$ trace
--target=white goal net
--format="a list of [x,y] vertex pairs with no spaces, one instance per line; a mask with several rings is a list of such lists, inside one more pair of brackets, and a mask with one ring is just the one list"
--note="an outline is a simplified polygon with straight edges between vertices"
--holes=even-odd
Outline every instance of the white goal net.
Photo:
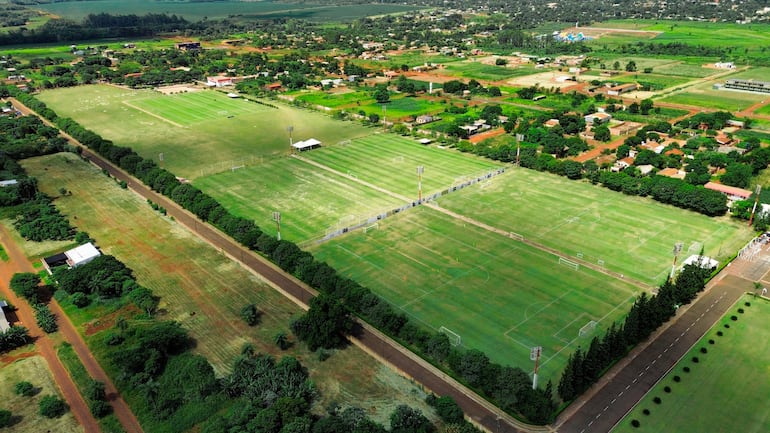
[[572,268],[574,270],[579,270],[579,263],[560,257],[559,260],[559,264],[562,265]]
[[459,346],[461,343],[461,339],[460,335],[443,326],[439,327],[439,332],[444,334],[447,335],[450,342],[453,346]]
[[580,328],[579,332],[579,336],[581,337],[585,337],[592,334],[596,328],[597,322],[593,320],[590,320],[587,324]]

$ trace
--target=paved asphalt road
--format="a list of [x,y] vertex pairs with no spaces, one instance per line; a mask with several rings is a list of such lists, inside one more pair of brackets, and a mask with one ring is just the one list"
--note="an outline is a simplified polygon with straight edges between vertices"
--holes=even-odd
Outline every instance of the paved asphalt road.
[[582,397],[575,403],[583,405],[563,422],[557,422],[558,432],[563,433],[600,433],[609,432],[625,415],[679,360],[738,299],[744,293],[752,289],[753,282],[734,275],[727,275],[723,273],[720,280],[714,284],[674,322],[637,354],[624,366],[610,379]]

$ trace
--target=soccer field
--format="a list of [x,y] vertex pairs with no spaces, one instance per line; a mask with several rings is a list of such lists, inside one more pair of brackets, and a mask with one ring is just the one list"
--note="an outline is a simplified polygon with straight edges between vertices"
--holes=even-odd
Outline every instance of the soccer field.
[[681,260],[692,254],[699,254],[702,244],[705,254],[722,261],[736,251],[754,235],[750,230],[727,217],[713,218],[659,203],[647,198],[626,196],[586,182],[577,182],[555,175],[522,169],[511,169],[501,176],[495,177],[486,187],[474,186],[441,198],[437,202],[442,206],[503,230],[518,233],[529,239],[560,251],[565,254],[596,264],[602,264],[607,268],[651,285],[657,285],[663,282],[671,268],[674,243],[683,242]]
[[[729,311],[629,413],[612,432],[639,432],[643,433],[660,432],[680,433],[701,432],[730,432],[763,433],[770,431],[770,416],[765,408],[770,386],[767,373],[770,362],[770,329],[767,325],[767,318],[770,313],[770,303],[765,299],[755,299],[747,294]],[[631,426],[632,419],[640,423],[639,427]],[[656,397],[661,399],[659,405],[653,402]],[[692,361],[692,357],[698,357],[698,364]],[[730,316],[735,316],[738,320],[732,321]],[[706,348],[707,353],[702,353],[701,348]],[[650,415],[643,414],[646,409]],[[670,392],[664,391],[667,386]]]
[[311,248],[318,259],[326,261],[346,276],[362,283],[416,320],[435,330],[443,326],[459,334],[464,347],[481,349],[494,361],[507,365],[516,365],[528,372],[534,366],[529,360],[530,347],[544,347],[541,375],[544,384],[549,378],[556,381],[569,356],[579,344],[586,347],[594,333],[581,338],[578,331],[592,320],[598,322],[596,332],[626,313],[639,289],[625,282],[582,267],[577,270],[559,263],[558,257],[500,235],[471,225],[427,207],[420,207],[379,222],[377,228],[368,232],[358,231]]
[[166,95],[150,90],[137,90],[105,85],[88,85],[46,91],[37,96],[61,116],[69,117],[117,144],[130,147],[143,156],[158,162],[161,152],[163,156],[162,165],[177,175],[190,179],[230,169],[234,166],[258,164],[267,159],[287,155],[289,151],[289,126],[294,141],[316,138],[326,144],[335,143],[370,134],[372,130],[354,122],[341,122],[319,113],[278,104],[274,108],[241,99],[232,99],[220,92],[212,90]]
[[243,168],[197,179],[193,184],[209,194],[237,215],[252,219],[266,232],[276,235],[276,224],[272,219],[272,212],[277,211],[281,213],[281,232],[283,238],[299,243],[324,236],[329,228],[344,227],[404,204],[404,201],[359,184],[294,158],[289,157],[269,161],[263,165]]
[[354,140],[349,144],[342,146],[334,146],[303,153],[303,157],[384,188],[392,192],[417,199],[417,166],[423,166],[422,183],[423,196],[440,191],[463,181],[502,167],[500,163],[447,149],[421,145],[414,140],[390,134],[375,134]]

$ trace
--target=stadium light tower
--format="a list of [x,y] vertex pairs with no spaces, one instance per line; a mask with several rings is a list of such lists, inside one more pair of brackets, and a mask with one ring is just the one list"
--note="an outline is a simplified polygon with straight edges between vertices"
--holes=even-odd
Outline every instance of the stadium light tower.
[[675,271],[676,264],[678,256],[681,251],[683,247],[683,243],[681,242],[677,242],[674,247],[672,252],[674,257],[671,272],[669,276],[669,280],[673,279]]
[[294,128],[293,125],[290,125],[286,128],[289,135],[290,143],[290,152],[292,149],[293,142],[292,133]]
[[418,185],[418,202],[420,202],[422,197],[421,182],[422,184],[422,175],[424,171],[424,166],[421,165],[417,167]]
[[755,202],[753,206],[748,225],[750,227],[752,224],[755,213],[758,203],[761,190],[761,185],[757,183],[755,191]]
[[535,361],[535,364],[533,378],[533,383],[532,388],[537,390],[538,374],[539,360],[541,356],[542,352],[542,346],[531,347],[530,360]]
[[281,239],[281,234],[280,230],[281,220],[281,215],[279,211],[274,211],[272,215],[273,215],[273,220],[276,222],[277,226],[277,234],[276,238],[279,242]]

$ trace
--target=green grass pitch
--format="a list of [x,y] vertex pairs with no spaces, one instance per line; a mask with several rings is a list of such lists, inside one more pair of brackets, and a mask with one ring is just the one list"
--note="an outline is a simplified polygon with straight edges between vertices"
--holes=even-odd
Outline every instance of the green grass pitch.
[[[723,317],[637,405],[618,425],[613,431],[617,433],[634,432],[644,433],[657,432],[683,433],[696,432],[733,432],[762,433],[770,431],[770,417],[764,406],[769,392],[767,376],[770,359],[770,330],[767,326],[767,318],[770,313],[770,302],[746,295]],[[637,429],[630,424],[634,418],[641,423]],[[655,397],[662,399],[660,405],[653,402]],[[693,355],[700,359],[697,364],[692,362]],[[700,347],[708,348],[706,354],[701,353]],[[691,368],[689,373],[682,371],[685,366]],[[669,394],[664,391],[666,385],[672,390]],[[673,381],[674,376],[680,376],[680,382]],[[729,320],[732,315],[738,317],[737,321]],[[741,314],[736,311],[741,307],[745,313]],[[642,414],[645,409],[650,411],[649,415]],[[724,336],[718,336],[716,331],[721,331]],[[730,329],[724,328],[724,324],[730,324]],[[750,306],[745,306],[744,302],[750,302]],[[709,344],[709,340],[713,340],[716,344]]]
[[570,353],[579,345],[587,345],[591,337],[579,337],[579,329],[592,320],[598,321],[597,331],[625,313],[639,289],[623,281],[605,276],[584,267],[577,270],[559,264],[558,257],[428,208],[420,207],[379,222],[377,228],[368,232],[358,231],[311,248],[317,258],[328,262],[343,274],[365,285],[418,321],[437,331],[442,325],[459,334],[464,347],[481,349],[494,361],[530,370],[534,365],[529,360],[530,347],[544,346],[541,375],[544,384],[548,379],[556,380]]
[[239,99],[231,99],[222,93],[211,90],[170,95],[165,95],[149,90],[136,90],[104,85],[95,85],[58,89],[44,92],[38,97],[60,115],[74,118],[84,126],[120,145],[129,146],[143,156],[158,161],[160,152],[164,155],[163,165],[177,175],[189,179],[230,169],[235,166],[256,164],[270,158],[283,156],[289,153],[288,127],[293,126],[292,136],[295,141],[315,138],[327,144],[371,134],[371,130],[351,121],[340,128],[340,123],[325,115],[280,104],[272,108]]
[[[726,217],[712,218],[658,203],[646,198],[623,196],[586,182],[575,182],[559,176],[522,169],[512,169],[501,176],[495,177],[485,188],[477,185],[438,199],[440,205],[506,231],[514,232],[571,256],[583,255],[583,259],[593,263],[602,260],[607,268],[652,285],[661,284],[671,268],[673,247],[676,242],[684,242],[684,249],[681,260],[696,241],[703,245],[706,254],[722,261],[752,237],[751,231]],[[698,254],[700,249],[695,244],[695,250],[688,253]]]
[[263,230],[274,235],[278,229],[272,219],[272,211],[281,211],[281,233],[283,238],[297,242],[302,242],[323,237],[330,228],[344,227],[402,205],[404,201],[346,179],[297,159],[283,158],[262,165],[227,171],[197,179],[194,185],[210,194],[237,215],[254,219]]
[[355,140],[345,146],[333,146],[310,151],[302,154],[306,158],[344,173],[352,174],[361,180],[375,184],[392,192],[415,199],[417,198],[417,166],[423,166],[422,185],[423,195],[428,195],[446,188],[473,175],[477,176],[503,166],[492,161],[463,154],[450,150],[421,145],[414,140],[390,134],[375,134]]

